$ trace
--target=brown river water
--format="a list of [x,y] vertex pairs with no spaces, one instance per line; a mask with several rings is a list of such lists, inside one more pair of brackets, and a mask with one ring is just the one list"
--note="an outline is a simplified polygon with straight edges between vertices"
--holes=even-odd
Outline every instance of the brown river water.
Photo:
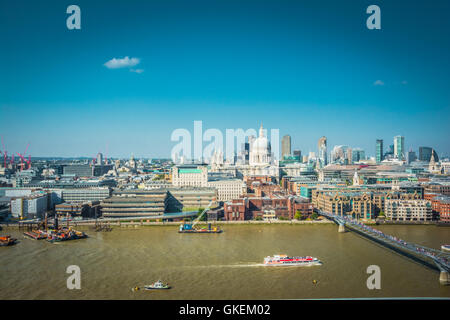
[[[137,228],[116,228],[109,232],[96,232],[78,227],[88,234],[90,238],[52,244],[47,242],[27,239],[16,229],[2,230],[1,234],[8,234],[19,239],[20,243],[11,247],[0,247],[0,299],[276,299],[406,297],[450,297],[450,286],[439,285],[439,273],[376,244],[352,232],[338,233],[336,224],[312,225],[224,225],[222,234],[179,234],[176,226],[144,226]],[[438,249],[445,243],[450,243],[450,227],[418,226],[375,226],[382,231],[415,243]],[[274,254],[309,255],[319,258],[324,265],[305,267],[262,267],[263,257]],[[69,290],[66,285],[67,277],[66,268],[70,265],[78,265],[81,271],[81,290]],[[366,270],[369,265],[378,265],[381,269],[381,290],[368,290],[366,283],[368,276]],[[167,290],[131,292],[131,288],[151,283],[159,279],[170,284],[173,289]]]

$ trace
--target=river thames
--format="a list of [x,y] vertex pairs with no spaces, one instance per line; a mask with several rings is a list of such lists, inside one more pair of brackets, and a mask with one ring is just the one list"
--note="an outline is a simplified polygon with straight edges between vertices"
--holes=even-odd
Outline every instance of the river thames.
[[[47,242],[27,239],[16,229],[4,229],[1,234],[10,234],[21,242],[11,247],[0,247],[0,299],[297,299],[322,298],[450,297],[450,286],[439,285],[439,273],[376,244],[352,232],[338,233],[336,225],[330,224],[304,225],[224,225],[222,234],[179,234],[176,226],[145,226],[137,228],[116,228],[111,232],[96,232],[78,227],[88,234],[90,238],[52,244]],[[450,228],[433,226],[384,225],[375,227],[384,232],[418,244],[437,249],[443,244],[450,242]],[[274,254],[309,255],[319,258],[324,265],[305,267],[262,267],[263,257]],[[78,265],[81,270],[81,290],[67,290],[66,281],[69,276],[65,269],[70,265]],[[368,276],[366,270],[369,265],[378,265],[381,269],[381,290],[368,290],[366,283]],[[131,292],[131,288],[151,283],[159,279],[172,285],[172,290],[146,291]]]

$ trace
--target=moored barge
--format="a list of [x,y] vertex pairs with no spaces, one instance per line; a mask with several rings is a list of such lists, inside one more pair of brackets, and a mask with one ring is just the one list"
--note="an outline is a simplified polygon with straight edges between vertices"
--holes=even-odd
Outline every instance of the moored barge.
[[60,229],[54,230],[50,230],[47,234],[47,241],[52,242],[56,242],[72,240],[87,238],[87,235],[83,232],[75,230],[71,228],[62,228]]
[[190,224],[181,224],[178,232],[181,233],[220,233],[223,231],[217,226],[212,227],[211,224],[208,224],[208,228],[196,228],[194,227]]
[[8,235],[6,236],[1,236],[0,239],[0,246],[10,246],[16,244],[17,240],[18,239],[12,238]]
[[24,235],[25,236],[35,240],[42,240],[47,238],[47,234],[45,231],[39,230],[33,230],[31,231],[25,232],[23,233]]

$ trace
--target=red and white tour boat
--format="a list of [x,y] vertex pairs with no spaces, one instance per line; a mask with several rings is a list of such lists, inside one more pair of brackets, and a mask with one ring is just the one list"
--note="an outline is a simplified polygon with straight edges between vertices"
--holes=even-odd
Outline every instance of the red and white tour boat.
[[275,255],[273,256],[269,256],[265,258],[264,259],[264,265],[269,266],[287,266],[300,265],[305,266],[318,265],[322,265],[321,261],[314,257],[309,256],[301,257],[290,257],[286,255]]

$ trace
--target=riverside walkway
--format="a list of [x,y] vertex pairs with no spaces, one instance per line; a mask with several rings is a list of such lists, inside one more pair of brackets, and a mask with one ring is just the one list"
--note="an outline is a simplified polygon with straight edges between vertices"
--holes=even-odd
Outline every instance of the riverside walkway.
[[339,232],[345,232],[345,227],[362,235],[399,253],[401,253],[429,267],[440,271],[440,283],[446,285],[450,284],[450,279],[449,275],[450,269],[450,253],[423,246],[408,242],[394,236],[386,234],[359,221],[345,217],[324,212],[319,210],[318,214],[323,216],[333,221],[339,225]]

